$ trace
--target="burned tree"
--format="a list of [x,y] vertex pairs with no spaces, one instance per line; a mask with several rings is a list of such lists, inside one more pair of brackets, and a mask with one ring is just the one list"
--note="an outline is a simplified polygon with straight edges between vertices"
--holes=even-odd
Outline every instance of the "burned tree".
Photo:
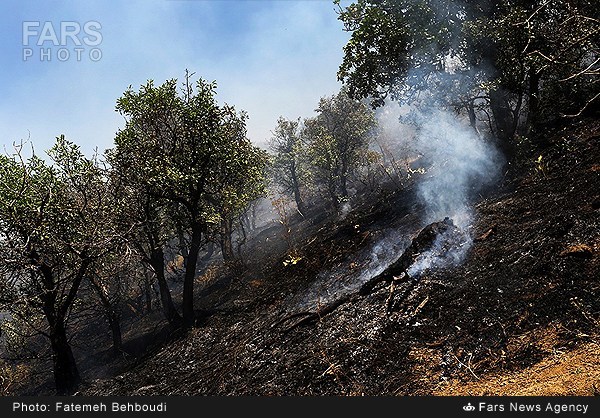
[[288,315],[274,323],[273,327],[291,323],[285,328],[286,332],[301,325],[311,323],[332,312],[342,305],[369,295],[381,284],[385,283],[390,285],[390,295],[386,303],[386,310],[389,312],[393,306],[394,300],[394,288],[401,283],[409,283],[403,294],[407,294],[417,282],[419,276],[410,272],[410,268],[414,265],[418,257],[430,252],[435,257],[444,258],[454,245],[461,245],[464,235],[447,216],[444,220],[432,223],[420,230],[402,254],[382,272],[370,278],[359,287],[358,291],[348,293],[326,304],[318,306],[316,310],[298,312]]
[[432,223],[423,228],[411,242],[409,246],[396,261],[391,264],[381,273],[371,278],[361,286],[359,293],[363,295],[369,294],[378,284],[383,282],[392,283],[393,281],[410,280],[417,279],[408,273],[409,267],[415,263],[417,257],[431,250],[435,242],[449,232],[457,236],[459,235],[458,231],[452,220],[447,217],[444,220]]

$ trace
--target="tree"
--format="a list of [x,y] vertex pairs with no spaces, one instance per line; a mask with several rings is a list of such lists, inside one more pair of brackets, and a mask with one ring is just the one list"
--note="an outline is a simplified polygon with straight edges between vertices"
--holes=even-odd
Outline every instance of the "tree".
[[359,0],[342,10],[339,0],[334,0],[339,8],[339,18],[343,23],[346,31],[352,32],[351,38],[344,48],[344,57],[338,72],[338,78],[346,83],[350,96],[356,98],[370,98],[374,107],[382,106],[388,98],[395,100],[405,98],[424,86],[428,79],[427,75],[443,71],[447,66],[446,58],[459,44],[455,28],[460,26],[464,15],[459,7],[448,1],[422,0]]
[[119,240],[111,228],[114,208],[106,191],[106,178],[98,160],[85,158],[77,146],[61,136],[48,152],[51,165],[35,155],[27,159],[22,156],[22,147],[17,147],[16,154],[11,156],[0,156],[0,250],[0,295],[1,309],[26,321],[30,312],[42,313],[47,323],[46,330],[38,330],[50,340],[56,389],[59,394],[71,393],[77,386],[81,378],[69,343],[68,330],[69,319],[81,285],[94,263],[110,251]]
[[[183,321],[185,326],[192,326],[195,320],[193,306],[194,282],[199,254],[205,235],[236,211],[238,206],[254,193],[247,194],[260,170],[259,153],[254,150],[245,136],[245,117],[233,117],[234,109],[229,106],[219,107],[215,97],[217,84],[200,79],[193,86],[188,72],[182,91],[178,91],[176,79],[171,79],[156,88],[151,80],[137,92],[130,87],[117,102],[117,109],[126,119],[126,125],[116,136],[111,162],[116,168],[126,183],[137,190],[143,190],[154,206],[166,205],[177,216],[169,214],[171,220],[179,222],[189,237],[189,246],[185,266],[183,290]],[[157,219],[148,220],[152,222],[161,222]]]
[[527,130],[538,121],[549,120],[565,113],[577,114],[598,100],[598,8],[595,2],[588,0],[569,2],[555,0],[525,1],[491,0],[486,1],[388,0],[359,0],[344,8],[339,7],[339,18],[352,35],[344,50],[344,57],[337,76],[348,86],[350,94],[356,98],[371,98],[374,106],[381,106],[387,99],[409,101],[421,99],[424,92],[433,91],[437,104],[467,111],[474,127],[476,109],[489,116],[491,130],[507,150],[518,129]]
[[550,121],[556,118],[578,116],[597,105],[600,94],[599,78],[600,72],[600,11],[596,2],[587,0],[565,2],[556,0],[535,1],[533,5],[524,2],[520,9],[511,10],[506,19],[513,28],[520,28],[525,34],[525,42],[521,51],[524,61],[522,83],[527,95],[529,126]]
[[119,206],[121,210],[119,214],[119,227],[123,237],[127,240],[136,257],[152,272],[158,284],[160,299],[164,315],[171,326],[176,328],[182,324],[182,318],[175,307],[171,294],[170,288],[166,278],[165,249],[172,236],[175,226],[172,217],[173,211],[168,211],[168,205],[152,196],[148,186],[132,184],[127,181],[127,167],[122,160],[118,160],[110,149],[107,153],[108,160],[112,166],[112,178],[114,183],[126,183],[119,188],[119,196],[123,204]]
[[265,173],[268,160],[268,156],[266,151],[252,145],[247,136],[246,126],[247,114],[243,112],[238,113],[233,106],[224,105],[221,110],[221,121],[218,135],[221,147],[223,147],[223,158],[215,159],[215,165],[211,167],[212,175],[212,183],[215,187],[210,194],[210,199],[216,207],[217,215],[220,220],[220,240],[223,258],[227,261],[234,258],[232,239],[234,221],[248,208],[249,204],[265,194]]
[[271,163],[272,179],[276,185],[280,188],[283,193],[293,196],[298,210],[301,214],[305,214],[306,205],[303,199],[301,189],[307,179],[309,172],[306,151],[302,140],[303,134],[302,132],[303,128],[300,118],[296,120],[290,120],[280,117],[277,122],[277,126],[269,143],[269,148],[273,155]]
[[305,134],[307,138],[310,156],[314,167],[316,180],[324,184],[335,210],[339,209],[341,203],[349,196],[348,187],[349,178],[359,162],[366,154],[370,143],[374,137],[376,125],[374,113],[365,103],[350,98],[347,89],[343,88],[335,95],[321,98],[317,110],[317,115],[305,121]]

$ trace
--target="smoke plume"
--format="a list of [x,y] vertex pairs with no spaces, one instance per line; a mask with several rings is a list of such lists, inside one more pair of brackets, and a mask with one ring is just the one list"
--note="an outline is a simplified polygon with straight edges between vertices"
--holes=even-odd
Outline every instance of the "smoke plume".
[[[467,123],[448,111],[433,109],[427,111],[402,108],[391,103],[378,112],[378,120],[383,137],[387,138],[395,160],[416,162],[420,169],[411,174],[416,181],[414,189],[422,209],[418,217],[420,224],[405,225],[403,230],[388,230],[372,245],[340,262],[338,266],[320,273],[311,287],[301,294],[290,298],[289,303],[298,308],[310,310],[329,303],[349,293],[354,292],[369,279],[380,274],[401,256],[410,243],[410,237],[428,224],[450,217],[455,227],[437,236],[431,248],[417,257],[406,273],[416,279],[428,270],[459,265],[464,259],[472,243],[470,227],[474,219],[473,204],[475,199],[484,188],[494,182],[500,170],[502,159],[492,144],[479,136]],[[409,117],[410,123],[405,122]]]
[[395,157],[401,160],[410,161],[417,160],[420,168],[416,185],[417,196],[424,209],[421,227],[449,216],[458,228],[439,236],[431,250],[419,257],[407,273],[412,276],[419,275],[423,270],[459,264],[467,253],[471,243],[470,229],[474,216],[472,208],[474,199],[488,186],[497,179],[503,159],[494,146],[454,113],[436,108],[427,110],[411,108],[402,108],[396,104],[391,104],[384,107],[379,113],[379,123],[387,138],[394,142],[395,148],[402,154]]

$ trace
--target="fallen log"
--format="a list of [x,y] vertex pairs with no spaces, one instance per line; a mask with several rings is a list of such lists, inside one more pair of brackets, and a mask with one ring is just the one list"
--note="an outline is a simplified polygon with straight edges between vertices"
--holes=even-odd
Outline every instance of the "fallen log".
[[448,216],[444,220],[432,223],[423,228],[400,257],[382,272],[378,275],[373,277],[363,284],[359,290],[359,294],[364,295],[371,293],[375,286],[382,282],[392,282],[396,277],[396,281],[402,281],[410,279],[406,271],[412,265],[419,254],[424,253],[432,248],[438,236],[456,228],[452,220]]
[[[394,285],[406,280],[416,281],[408,275],[407,270],[413,263],[418,255],[427,251],[432,248],[438,236],[456,228],[453,222],[450,218],[446,217],[444,220],[432,223],[423,228],[399,258],[388,267],[381,273],[371,278],[360,287],[357,293],[348,294],[341,297],[328,304],[320,306],[314,311],[305,311],[293,313],[273,323],[272,328],[295,319],[297,319],[285,328],[283,332],[287,332],[299,326],[314,322],[338,308],[340,306],[358,297],[365,296],[371,293],[375,286],[383,282],[388,282]],[[386,303],[388,312],[393,302],[393,288]]]

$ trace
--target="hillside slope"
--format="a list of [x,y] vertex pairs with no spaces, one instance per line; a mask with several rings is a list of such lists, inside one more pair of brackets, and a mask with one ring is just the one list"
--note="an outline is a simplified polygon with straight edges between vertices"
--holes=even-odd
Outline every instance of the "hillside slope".
[[[411,287],[397,286],[393,308],[388,312],[389,283],[381,282],[367,295],[357,294],[358,285],[400,254],[417,232],[415,226],[421,209],[409,190],[389,193],[383,201],[366,203],[343,218],[321,224],[296,224],[297,262],[285,266],[286,248],[267,248],[275,239],[266,231],[253,251],[263,262],[223,267],[200,293],[198,304],[208,315],[188,334],[151,353],[117,377],[89,382],[79,393],[86,395],[419,395],[491,394],[592,395],[600,391],[600,122],[594,119],[549,131],[539,147],[522,156],[520,170],[505,178],[499,190],[478,202],[472,234],[475,240],[464,262],[459,266],[425,272]],[[342,298],[344,302],[320,316],[321,308]]]

